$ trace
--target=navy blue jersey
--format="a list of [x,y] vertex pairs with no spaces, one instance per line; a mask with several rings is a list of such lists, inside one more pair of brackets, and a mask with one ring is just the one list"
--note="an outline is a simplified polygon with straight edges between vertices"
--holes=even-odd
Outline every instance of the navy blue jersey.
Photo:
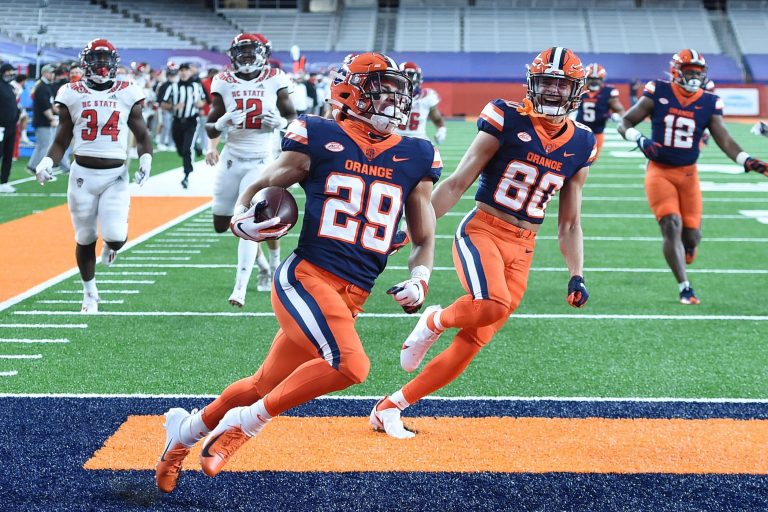
[[608,119],[610,118],[611,112],[609,105],[610,99],[619,96],[619,90],[609,86],[605,86],[596,91],[587,91],[581,96],[582,101],[577,111],[576,121],[588,126],[595,134],[603,133]]
[[594,161],[597,151],[595,136],[588,127],[568,119],[559,135],[551,140],[540,125],[539,118],[518,112],[519,104],[498,99],[487,104],[480,115],[477,123],[478,129],[496,137],[502,145],[481,172],[478,190],[475,199],[520,219],[536,224],[543,223],[546,207],[551,199],[567,181],[581,169]]
[[412,190],[425,178],[437,181],[442,169],[442,161],[438,152],[429,141],[396,135],[375,143],[343,128],[336,121],[314,116],[301,116],[290,124],[282,143],[282,150],[306,153],[311,159],[309,174],[300,184],[306,193],[304,217],[296,255],[368,291],[372,288],[375,280],[385,268],[393,237],[398,228],[406,199]]
[[701,90],[690,96],[684,96],[670,82],[658,80],[647,83],[642,95],[654,101],[653,111],[651,116],[652,128],[651,139],[661,145],[658,149],[658,156],[653,161],[672,166],[683,166],[695,163],[699,156],[699,143],[705,129],[709,126],[712,116],[723,114],[723,102],[717,95]]

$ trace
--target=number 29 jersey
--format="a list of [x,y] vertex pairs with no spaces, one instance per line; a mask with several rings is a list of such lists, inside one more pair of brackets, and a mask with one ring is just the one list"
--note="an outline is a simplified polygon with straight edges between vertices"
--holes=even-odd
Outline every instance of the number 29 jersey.
[[423,179],[438,180],[442,169],[442,162],[438,152],[429,141],[392,134],[386,139],[373,144],[348,126],[343,127],[334,120],[305,115],[290,123],[282,142],[282,151],[297,151],[308,155],[311,161],[308,175],[300,184],[306,194],[303,222],[296,255],[368,291],[372,288],[375,280],[385,268],[393,237],[397,231],[407,197]]
[[545,216],[545,210],[552,197],[561,189],[564,184],[582,168],[593,164],[597,151],[595,136],[589,128],[568,118],[559,133],[551,139],[543,128],[539,117],[524,114],[518,111],[519,104],[498,99],[486,104],[477,121],[478,130],[488,133],[498,139],[500,146],[480,174],[479,186],[475,199],[517,218],[535,224],[541,224]]
[[723,115],[723,101],[716,95],[702,89],[689,96],[683,95],[678,87],[667,81],[658,80],[646,83],[643,96],[651,99],[654,103],[653,111],[651,115],[652,131],[652,140],[660,145],[655,162],[672,166],[685,166],[697,162],[700,153],[699,144],[704,131],[708,126],[713,115]]
[[280,90],[286,88],[291,92],[291,82],[283,70],[268,68],[263,71],[262,75],[251,80],[240,79],[233,71],[225,71],[215,76],[211,85],[211,94],[217,94],[221,96],[226,111],[239,110],[245,112],[246,116],[243,125],[229,128],[226,146],[229,154],[241,158],[265,158],[272,155],[273,130],[266,126],[262,126],[261,117],[269,111],[277,109],[277,95]]
[[131,110],[135,104],[144,100],[144,93],[137,85],[126,81],[115,81],[111,88],[100,91],[87,87],[84,80],[65,84],[58,91],[55,102],[65,106],[68,110],[73,124],[73,153],[76,155],[125,160],[127,156],[128,132],[128,121]]

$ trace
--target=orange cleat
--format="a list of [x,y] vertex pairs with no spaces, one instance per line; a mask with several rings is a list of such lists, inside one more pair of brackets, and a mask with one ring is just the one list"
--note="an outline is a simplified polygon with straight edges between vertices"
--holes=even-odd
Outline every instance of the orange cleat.
[[697,254],[696,247],[692,247],[694,248],[685,248],[685,263],[688,265],[692,264],[696,258]]
[[696,296],[693,289],[689,287],[681,291],[679,296],[680,298],[680,303],[686,305],[696,305],[700,304],[700,300]]
[[240,411],[244,407],[237,407],[227,412],[216,428],[212,430],[204,440],[200,456],[200,463],[205,474],[212,477],[217,475],[224,467],[229,460],[240,447],[252,437],[244,432],[240,424]]
[[166,430],[166,444],[165,449],[156,466],[156,483],[159,490],[166,493],[170,493],[176,488],[183,461],[190,451],[190,448],[181,443],[179,435],[180,425],[182,420],[190,415],[186,410],[179,408],[172,408],[165,415],[166,420],[164,427]]

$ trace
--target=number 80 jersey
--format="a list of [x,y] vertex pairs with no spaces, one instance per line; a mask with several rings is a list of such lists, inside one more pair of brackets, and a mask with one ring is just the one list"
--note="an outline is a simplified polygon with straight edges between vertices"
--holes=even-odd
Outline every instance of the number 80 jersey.
[[89,88],[82,80],[65,84],[59,89],[55,101],[68,109],[73,125],[73,154],[78,155],[123,160],[127,159],[128,128],[127,124],[131,110],[135,104],[144,100],[144,93],[137,85],[126,81],[116,81],[111,88],[101,91]]
[[374,144],[357,131],[350,121],[338,122],[314,116],[301,116],[288,126],[282,145],[283,151],[296,151],[310,156],[310,167],[307,177],[300,183],[306,194],[304,217],[296,255],[368,291],[372,288],[375,280],[385,268],[393,237],[397,230],[407,198],[413,189],[425,178],[436,182],[440,175],[443,165],[439,154],[429,141],[394,134]]
[[498,139],[500,146],[480,174],[479,185],[475,199],[517,218],[535,224],[542,224],[548,203],[567,181],[583,167],[590,166],[596,157],[597,150],[595,136],[588,127],[567,118],[559,133],[551,139],[543,128],[541,117],[523,114],[518,111],[519,104],[498,99],[487,104],[478,118],[478,129]]

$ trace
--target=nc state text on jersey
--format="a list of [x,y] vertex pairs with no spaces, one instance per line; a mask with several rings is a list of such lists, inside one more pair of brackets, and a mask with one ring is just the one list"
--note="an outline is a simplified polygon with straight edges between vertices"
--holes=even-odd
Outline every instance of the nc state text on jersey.
[[81,102],[83,108],[102,107],[106,107],[110,108],[117,109],[118,107],[117,101],[111,100],[85,100]]
[[388,179],[392,179],[393,169],[391,168],[367,164],[347,159],[345,162],[345,169],[357,173]]
[[529,151],[526,156],[526,159],[530,162],[558,171],[560,171],[562,166],[562,162],[556,161],[534,153]]
[[235,90],[231,91],[232,97],[263,97],[266,92],[262,89],[245,89],[243,90]]

